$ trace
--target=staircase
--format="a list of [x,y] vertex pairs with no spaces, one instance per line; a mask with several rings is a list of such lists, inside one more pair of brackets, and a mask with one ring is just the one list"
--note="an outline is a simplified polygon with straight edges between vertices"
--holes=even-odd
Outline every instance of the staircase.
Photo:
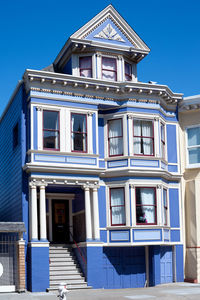
[[72,250],[71,246],[63,244],[52,244],[49,249],[50,269],[50,286],[49,290],[57,290],[59,285],[61,282],[65,282],[67,285],[67,290],[82,289],[90,288],[92,287],[88,287],[84,277],[79,267],[78,267],[76,259],[72,252]]

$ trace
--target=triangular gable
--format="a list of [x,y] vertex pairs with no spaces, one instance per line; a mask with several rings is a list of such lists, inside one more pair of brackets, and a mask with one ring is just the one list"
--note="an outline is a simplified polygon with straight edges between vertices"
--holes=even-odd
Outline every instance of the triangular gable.
[[92,33],[88,34],[85,38],[86,40],[97,41],[111,44],[115,44],[123,46],[135,47],[121,31],[114,23],[109,17],[108,19],[97,27]]
[[104,44],[106,43],[118,45],[122,47],[132,47],[138,50],[149,52],[150,50],[146,44],[142,40],[127,23],[119,14],[112,5],[109,5],[97,15],[77,31],[69,38],[73,39],[88,40]]

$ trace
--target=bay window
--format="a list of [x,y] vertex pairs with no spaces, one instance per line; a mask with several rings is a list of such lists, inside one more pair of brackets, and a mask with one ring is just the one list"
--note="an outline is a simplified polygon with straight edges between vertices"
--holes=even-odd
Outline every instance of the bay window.
[[72,113],[71,116],[71,143],[72,151],[83,152],[87,152],[87,128],[86,115],[84,114]]
[[122,123],[122,119],[114,119],[108,121],[108,150],[109,156],[114,156],[123,155],[123,142]]
[[86,57],[81,57],[79,58],[79,62],[80,76],[85,77],[92,77],[92,57],[90,56],[84,56]]
[[167,190],[165,189],[163,189],[163,221],[164,225],[168,225],[168,205],[167,194]]
[[161,136],[161,158],[165,159],[166,155],[165,154],[165,127],[163,123],[161,123],[160,128],[161,134],[160,132]]
[[116,59],[114,58],[106,57],[102,57],[102,79],[110,80],[115,81],[117,80],[117,66]]
[[154,138],[153,121],[147,120],[142,120],[134,119],[133,122],[133,142],[134,154],[136,155],[140,155],[153,156],[154,154]]
[[59,140],[60,136],[59,123],[59,112],[55,111],[51,111],[45,110],[43,112],[43,149],[55,150],[59,150]]
[[156,189],[152,187],[136,187],[136,222],[138,225],[143,224],[141,225],[157,224],[157,216],[156,193]]
[[131,81],[132,79],[132,68],[131,64],[130,64],[126,62],[125,63],[125,81]]
[[188,149],[188,160],[189,164],[196,164],[200,163],[200,127],[193,127],[187,129]]
[[110,188],[110,206],[111,224],[113,226],[120,225],[124,225],[126,224],[125,217],[125,203],[124,188]]

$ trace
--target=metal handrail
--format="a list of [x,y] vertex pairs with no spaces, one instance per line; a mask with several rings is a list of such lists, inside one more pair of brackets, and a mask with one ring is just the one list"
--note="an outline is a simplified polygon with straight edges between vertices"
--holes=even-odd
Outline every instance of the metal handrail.
[[77,248],[82,259],[86,266],[87,263],[80,248],[74,238],[71,232],[69,231],[70,234],[73,240],[73,241]]

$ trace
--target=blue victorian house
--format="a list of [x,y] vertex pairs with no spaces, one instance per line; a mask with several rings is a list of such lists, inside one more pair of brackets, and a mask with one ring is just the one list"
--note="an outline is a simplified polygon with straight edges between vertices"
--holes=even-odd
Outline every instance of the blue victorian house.
[[0,120],[1,152],[1,176],[0,217],[2,221],[23,221],[26,226],[25,242],[27,289],[31,291],[43,291],[56,288],[60,281],[65,281],[69,288],[128,288],[149,286],[176,281],[183,281],[183,252],[179,157],[178,137],[177,104],[182,98],[181,94],[174,93],[166,86],[153,82],[145,83],[138,81],[137,66],[141,60],[147,56],[150,49],[111,5],[109,5],[70,37],[52,64],[43,70],[26,70]]

